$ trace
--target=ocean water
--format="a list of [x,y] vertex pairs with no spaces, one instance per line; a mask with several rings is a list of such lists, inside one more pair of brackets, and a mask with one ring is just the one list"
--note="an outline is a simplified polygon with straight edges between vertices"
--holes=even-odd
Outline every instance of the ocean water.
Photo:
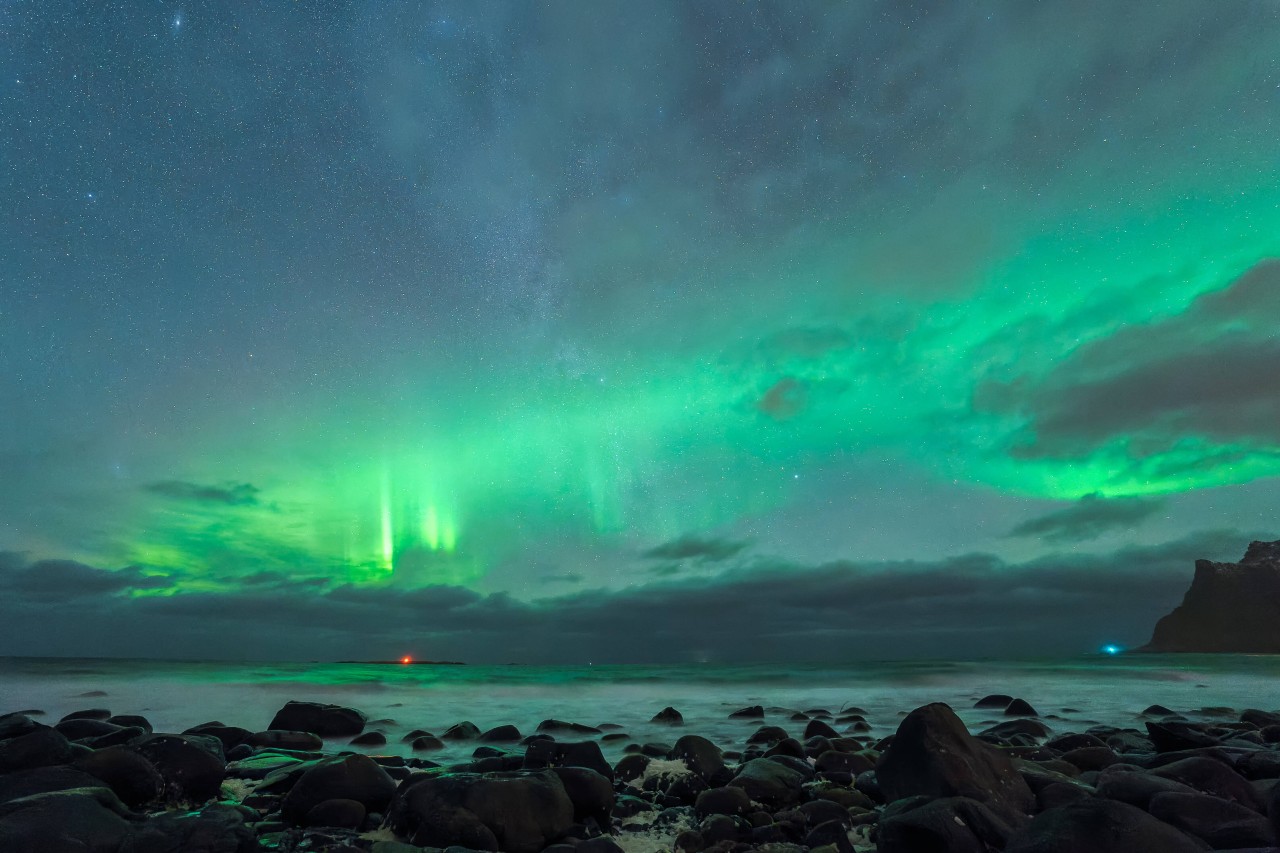
[[[1203,707],[1280,709],[1280,656],[1208,655],[1117,655],[1050,661],[883,662],[831,665],[494,667],[381,664],[177,662],[94,659],[0,658],[0,711],[39,709],[48,723],[71,711],[93,707],[147,715],[157,731],[177,731],[212,720],[256,730],[266,728],[275,711],[290,699],[330,702],[356,708],[368,714],[371,728],[386,732],[388,745],[367,752],[409,754],[400,737],[415,727],[439,734],[458,721],[470,720],[482,729],[511,722],[528,735],[542,719],[552,718],[595,725],[617,723],[637,742],[671,742],[682,731],[706,735],[724,748],[740,748],[760,722],[727,719],[736,708],[760,703],[770,709],[766,721],[799,736],[804,724],[788,720],[791,710],[862,708],[875,736],[892,734],[905,712],[928,702],[947,702],[974,731],[1000,720],[998,714],[972,708],[976,699],[989,693],[1007,693],[1027,699],[1056,731],[1078,731],[1098,723],[1141,727],[1140,711],[1157,702],[1197,719]],[[648,719],[669,704],[685,715],[682,730],[653,724]],[[463,742],[424,756],[449,762],[469,756],[475,744]],[[604,745],[606,755],[616,759],[626,741]],[[332,740],[326,749],[346,748],[345,740]]]

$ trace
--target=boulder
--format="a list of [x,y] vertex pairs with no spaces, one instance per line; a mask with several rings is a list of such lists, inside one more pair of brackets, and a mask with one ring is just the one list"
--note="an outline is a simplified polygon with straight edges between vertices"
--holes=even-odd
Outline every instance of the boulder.
[[118,853],[135,828],[131,813],[108,788],[92,787],[41,793],[0,804],[0,850],[18,853]]
[[913,710],[901,723],[892,742],[880,757],[875,772],[879,787],[888,801],[919,795],[930,797],[965,797],[985,804],[1004,820],[1013,823],[1019,822],[1036,807],[1035,797],[1009,758],[972,736],[948,705],[935,703]]
[[688,768],[710,785],[716,786],[728,781],[730,774],[726,767],[723,754],[719,747],[706,738],[698,735],[684,735],[675,742],[670,754],[671,759],[683,760]]
[[457,845],[477,850],[537,853],[562,836],[573,825],[574,807],[558,776],[551,770],[497,773],[485,775],[462,773],[432,777],[413,783],[397,796],[387,817],[387,825],[398,835],[419,846],[442,847]]
[[364,714],[356,710],[336,705],[302,701],[289,701],[276,713],[267,729],[310,732],[321,737],[332,737],[355,736],[364,730],[367,719]]
[[704,790],[697,796],[694,807],[696,815],[700,818],[713,814],[739,816],[747,814],[751,809],[751,798],[744,788],[735,786],[726,786]]
[[165,792],[165,780],[152,762],[139,753],[121,746],[113,746],[93,752],[79,759],[75,764],[79,769],[99,780],[98,784],[104,783],[127,805],[133,808],[141,808],[159,800]]
[[574,808],[574,822],[582,823],[590,819],[603,827],[610,826],[616,795],[610,780],[596,771],[585,767],[562,766],[552,768],[553,772],[558,776]]
[[1242,805],[1205,794],[1168,792],[1155,795],[1150,802],[1149,811],[1152,816],[1205,841],[1215,850],[1270,846],[1274,841],[1271,829],[1266,817]]
[[520,740],[522,736],[519,730],[515,725],[501,725],[490,729],[482,733],[478,736],[478,740],[483,743],[493,743],[516,742]]
[[93,776],[69,766],[52,765],[33,768],[0,775],[0,803],[42,793],[80,788],[101,786],[101,781]]
[[326,800],[343,799],[357,801],[369,812],[384,813],[396,790],[396,781],[370,757],[360,754],[349,754],[323,759],[304,771],[291,788],[282,805],[282,814],[285,819],[297,824],[304,823],[312,808]]
[[942,853],[986,853],[1003,848],[1013,828],[984,804],[965,797],[946,797],[932,800],[922,797],[911,800],[907,806],[893,811],[879,823],[876,839],[878,853],[921,853],[927,851]]
[[523,763],[523,770],[535,770],[552,767],[567,766],[583,767],[594,770],[612,782],[614,777],[613,768],[605,759],[597,743],[588,741],[563,743],[552,741],[537,741],[530,744],[526,750]]
[[800,770],[771,758],[759,758],[744,763],[727,786],[741,788],[753,800],[775,810],[798,803],[803,795],[802,785],[808,779]]
[[303,731],[275,730],[267,730],[247,735],[242,742],[256,748],[267,748],[304,751],[315,751],[323,748],[323,740],[317,735]]
[[360,802],[352,799],[336,798],[322,801],[308,810],[303,821],[304,825],[312,827],[333,827],[351,829],[358,829],[363,823],[367,814],[366,807]]
[[149,818],[122,847],[120,853],[256,853],[259,849],[255,834],[244,822],[244,817],[236,807],[214,803],[196,812],[167,812]]
[[1204,793],[1239,803],[1258,812],[1264,811],[1265,804],[1256,790],[1249,782],[1224,763],[1208,757],[1190,757],[1151,770],[1152,775],[1180,782]]
[[682,714],[677,710],[669,706],[663,709],[652,717],[649,722],[668,725],[682,725],[684,721]]
[[198,735],[148,735],[129,747],[153,764],[165,782],[165,799],[171,803],[200,804],[218,796],[225,773],[225,761],[213,749],[208,741],[200,740]]
[[[0,742],[0,774],[37,767],[70,763],[73,753],[68,739],[52,728],[32,722],[32,726],[21,733]],[[19,723],[17,728],[24,728]]]
[[1115,800],[1097,798],[1082,800],[1047,810],[1033,818],[1027,825],[1013,833],[1003,853],[1198,853],[1206,848],[1202,843],[1135,807]]

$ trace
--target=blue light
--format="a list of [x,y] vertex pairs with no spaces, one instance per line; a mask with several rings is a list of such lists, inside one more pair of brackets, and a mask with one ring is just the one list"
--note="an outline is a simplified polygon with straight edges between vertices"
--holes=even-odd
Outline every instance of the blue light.
[[1102,645],[1100,651],[1103,653],[1109,655],[1117,655],[1123,651],[1123,648],[1117,645],[1112,644]]

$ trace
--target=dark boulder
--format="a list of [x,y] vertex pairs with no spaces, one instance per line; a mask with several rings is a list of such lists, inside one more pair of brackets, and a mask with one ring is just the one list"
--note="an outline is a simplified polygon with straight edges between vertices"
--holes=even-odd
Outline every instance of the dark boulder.
[[590,741],[561,743],[553,741],[539,741],[530,744],[526,749],[523,765],[524,770],[537,770],[550,767],[569,766],[583,767],[594,770],[612,782],[614,776],[612,767],[605,759],[598,744]]
[[261,732],[251,733],[241,741],[252,747],[305,751],[315,751],[323,748],[323,741],[318,735],[302,731],[274,730],[267,730]]
[[6,774],[0,774],[0,803],[6,802],[37,794],[80,788],[101,786],[101,782],[93,776],[69,766],[54,765],[27,769]]
[[165,789],[165,780],[149,759],[134,751],[118,745],[93,752],[79,759],[75,764],[79,769],[105,783],[125,804],[133,808],[140,808],[155,802],[163,796]]
[[200,740],[198,735],[147,735],[129,747],[148,760],[164,779],[166,800],[171,803],[201,804],[217,796],[225,773],[225,761],[215,753],[208,742]]
[[798,803],[803,797],[803,783],[807,780],[804,774],[795,768],[769,758],[758,758],[745,763],[728,783],[729,786],[743,789],[752,800],[775,810]]
[[730,719],[763,719],[765,715],[763,707],[759,705],[755,705],[740,709],[729,714]]
[[594,770],[583,767],[570,767],[562,766],[551,768],[559,778],[574,807],[574,820],[579,823],[592,819],[600,826],[609,827],[616,796],[610,780]]
[[715,786],[723,785],[731,776],[726,767],[723,754],[719,747],[706,738],[698,735],[684,735],[675,742],[670,754],[671,759],[683,760],[688,768],[710,785]]
[[444,748],[444,744],[439,738],[428,735],[423,735],[412,740],[411,747],[412,751],[426,751],[439,750]]
[[876,837],[878,853],[983,853],[1002,849],[1012,830],[1009,824],[980,802],[962,797],[947,797],[939,799],[915,798],[886,814],[879,824]]
[[99,787],[41,793],[0,804],[0,850],[18,853],[118,853],[135,828],[131,813],[109,789]]
[[398,835],[419,846],[442,847],[457,845],[477,850],[537,853],[564,834],[573,824],[573,805],[559,778],[552,770],[481,775],[461,773],[427,778],[412,784],[397,796],[387,817],[387,825]]
[[1151,799],[1158,794],[1168,792],[1196,793],[1195,789],[1178,781],[1152,775],[1145,771],[1129,768],[1124,769],[1112,768],[1099,774],[1095,788],[1097,796],[1126,803],[1145,810],[1149,807]]
[[734,786],[727,786],[704,790],[697,796],[694,807],[696,815],[701,818],[713,814],[736,816],[745,815],[751,810],[751,798],[743,788]]
[[1249,782],[1224,763],[1207,757],[1190,757],[1151,770],[1152,775],[1177,781],[1194,788],[1198,791],[1238,803],[1259,812],[1266,808],[1262,798]]
[[278,711],[267,728],[271,729],[309,732],[322,737],[332,737],[355,736],[364,730],[367,719],[364,714],[356,710],[336,705],[302,701],[290,701]]
[[124,728],[103,720],[88,718],[74,718],[61,721],[53,726],[56,730],[69,740],[75,741],[112,734]]
[[356,800],[343,798],[334,798],[319,802],[308,810],[303,820],[304,825],[312,827],[331,827],[351,829],[358,829],[364,822],[367,811],[365,805]]
[[682,725],[684,721],[682,714],[677,710],[669,706],[663,709],[652,717],[650,722],[668,725]]
[[208,723],[185,730],[183,735],[197,735],[213,737],[222,743],[224,750],[230,750],[244,742],[254,734],[247,729],[233,726],[225,726],[220,724]]
[[446,729],[440,736],[442,740],[464,740],[477,738],[481,733],[480,729],[473,723],[469,721],[462,721]]
[[121,715],[114,715],[108,718],[107,722],[123,727],[139,727],[149,734],[153,731],[152,723],[145,717],[140,715],[126,714]]
[[805,727],[802,737],[806,739],[817,736],[819,736],[833,739],[841,736],[833,727],[819,719],[811,719]]
[[34,723],[28,730],[0,742],[0,773],[4,773],[37,767],[69,763],[72,759],[73,753],[68,739],[53,728]]
[[1151,815],[1206,842],[1215,850],[1270,846],[1274,840],[1266,817],[1242,805],[1205,794],[1168,792],[1155,795],[1150,801],[1149,810]]
[[596,727],[554,719],[549,719],[541,721],[536,728],[536,732],[549,733],[579,734],[588,735],[601,734],[602,730]]
[[1004,716],[1019,716],[1034,717],[1039,716],[1035,709],[1027,702],[1020,698],[1014,698],[1004,710]]
[[366,755],[350,754],[323,759],[306,769],[292,786],[282,805],[282,814],[286,820],[302,824],[311,809],[326,800],[347,799],[361,803],[368,811],[383,813],[396,792],[397,784],[383,768]]
[[59,722],[64,722],[72,720],[91,720],[104,721],[109,719],[112,715],[109,709],[102,708],[94,708],[75,711],[67,714],[62,717]]
[[1009,838],[1004,853],[1198,853],[1206,848],[1201,843],[1135,807],[1115,800],[1098,798],[1082,800],[1048,810],[1038,815]]
[[913,710],[901,723],[892,742],[881,756],[875,771],[880,788],[889,801],[917,795],[932,797],[964,797],[986,804],[1004,820],[1015,823],[1035,809],[1035,797],[1008,757],[971,736],[949,706],[938,702]]
[[1214,747],[1220,745],[1220,739],[1205,732],[1204,727],[1184,722],[1167,720],[1161,722],[1149,721],[1145,723],[1149,738],[1158,752],[1173,752],[1191,749]]
[[196,812],[168,812],[151,817],[124,845],[119,853],[256,853],[259,849],[255,834],[244,822],[244,817],[236,807],[214,803]]
[[388,742],[384,733],[376,731],[367,731],[351,739],[348,743],[353,746],[376,747],[385,745]]
[[517,726],[509,725],[501,725],[490,729],[482,733],[478,736],[478,740],[483,743],[493,743],[516,742],[523,738]]

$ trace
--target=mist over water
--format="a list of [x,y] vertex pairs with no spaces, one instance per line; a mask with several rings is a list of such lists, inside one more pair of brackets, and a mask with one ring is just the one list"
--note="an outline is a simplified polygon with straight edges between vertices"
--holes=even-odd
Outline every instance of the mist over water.
[[[496,667],[375,664],[222,663],[9,658],[0,662],[0,710],[39,709],[48,723],[73,710],[94,707],[146,715],[157,731],[177,731],[214,720],[255,730],[265,729],[277,709],[291,699],[327,702],[356,708],[369,715],[369,728],[386,732],[388,744],[367,752],[410,754],[400,737],[418,727],[438,735],[456,722],[470,720],[483,730],[509,722],[528,735],[546,718],[590,724],[616,723],[637,742],[669,742],[683,732],[702,734],[726,748],[740,748],[761,721],[727,719],[730,712],[747,705],[765,705],[767,721],[798,735],[804,724],[788,720],[793,710],[864,708],[873,739],[893,733],[903,713],[928,702],[948,702],[975,732],[1001,719],[997,713],[972,708],[975,700],[990,693],[1006,693],[1027,699],[1055,731],[1080,731],[1094,723],[1141,727],[1141,711],[1158,703],[1198,720],[1197,710],[1212,706],[1280,708],[1280,656],[1124,655],[1027,662],[886,662],[843,665]],[[648,721],[667,704],[684,714],[685,726],[675,729]],[[448,761],[468,758],[476,743],[463,741],[426,757]],[[608,756],[616,759],[627,739],[601,744]],[[345,739],[327,741],[327,750],[345,749]]]

